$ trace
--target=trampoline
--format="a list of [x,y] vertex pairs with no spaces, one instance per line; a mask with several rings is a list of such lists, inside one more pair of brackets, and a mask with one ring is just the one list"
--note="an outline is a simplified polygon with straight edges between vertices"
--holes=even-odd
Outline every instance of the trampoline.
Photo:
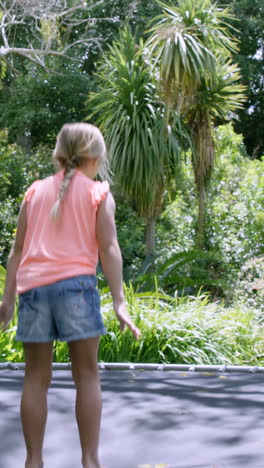
[[[263,390],[263,368],[238,368],[186,366],[178,366],[176,370],[167,370],[166,366],[147,367],[121,364],[113,366],[101,364],[100,368],[103,402],[103,408],[100,443],[100,457],[103,468],[263,468],[264,443]],[[48,398],[49,413],[44,444],[44,454],[45,468],[81,468],[79,441],[74,411],[75,397],[74,387],[69,366],[54,366],[53,377]],[[0,365],[0,407],[1,411],[0,428],[0,468],[24,468],[25,450],[20,421],[19,408],[24,371],[22,367]]]

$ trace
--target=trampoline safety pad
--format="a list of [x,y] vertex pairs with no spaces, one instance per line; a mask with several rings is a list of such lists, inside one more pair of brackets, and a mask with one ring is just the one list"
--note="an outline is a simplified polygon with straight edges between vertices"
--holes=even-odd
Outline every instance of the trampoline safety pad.
[[[176,371],[100,370],[103,404],[100,444],[100,457],[103,468],[264,468],[264,401],[263,374],[192,372]],[[81,457],[78,434],[75,418],[75,388],[69,370],[56,371],[55,369],[48,397],[49,412],[44,445],[44,468],[81,468]],[[20,420],[19,409],[24,370],[1,370],[0,375],[0,468],[24,468],[25,450]]]

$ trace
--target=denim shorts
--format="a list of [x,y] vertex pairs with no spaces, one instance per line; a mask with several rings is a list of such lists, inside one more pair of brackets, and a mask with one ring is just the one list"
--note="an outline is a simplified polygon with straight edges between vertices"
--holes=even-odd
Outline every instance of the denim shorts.
[[18,322],[16,340],[24,342],[49,342],[57,339],[68,342],[107,334],[102,318],[100,310],[100,300],[97,288],[97,280],[95,276],[91,275],[83,275],[59,281],[52,284],[31,289],[19,295]]

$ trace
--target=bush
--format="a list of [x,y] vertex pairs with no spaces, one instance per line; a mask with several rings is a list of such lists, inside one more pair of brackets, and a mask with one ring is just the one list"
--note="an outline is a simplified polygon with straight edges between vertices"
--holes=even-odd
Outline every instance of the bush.
[[264,256],[257,258],[253,258],[247,261],[241,268],[239,272],[237,282],[235,286],[235,299],[240,301],[244,301],[246,305],[256,308],[260,312],[264,312]]
[[47,147],[40,147],[33,152],[27,152],[17,145],[15,144],[7,144],[7,131],[0,131],[0,170],[2,175],[0,185],[0,200],[3,201],[7,195],[20,202],[23,194],[29,185],[34,181],[45,177],[54,172],[51,154],[51,150]]
[[7,257],[9,253],[13,239],[16,226],[18,209],[17,202],[9,196],[5,201],[0,201],[0,231],[1,235],[0,254],[0,264],[5,265],[7,260]]
[[[246,261],[263,254],[263,244],[264,226],[263,219],[264,197],[264,160],[250,160],[245,154],[242,137],[234,133],[231,124],[217,128],[216,132],[217,152],[217,160],[208,194],[206,223],[205,227],[206,237],[206,249],[191,262],[186,262],[179,265],[175,279],[174,290],[181,288],[185,278],[194,281],[186,292],[196,294],[202,283],[205,290],[228,297],[233,296],[233,289],[239,270]],[[157,271],[175,255],[184,255],[188,258],[195,247],[195,232],[197,216],[197,204],[191,165],[188,161],[183,173],[182,186],[176,192],[175,200],[166,207],[158,222],[157,237],[158,254],[157,261]],[[204,258],[205,251],[208,253],[208,259]],[[164,287],[161,280],[160,286]]]
[[241,152],[242,136],[234,134],[231,125],[219,127],[217,134],[217,164],[213,175],[211,187],[206,228],[207,232],[207,241],[210,246],[221,251],[224,264],[231,266],[238,270],[245,261],[255,256],[263,254],[263,244],[264,226],[263,219],[264,197],[264,160],[251,160]]
[[127,281],[135,279],[145,257],[145,224],[143,218],[141,220],[126,200],[122,199],[116,190],[114,185],[113,192],[116,203],[116,220],[118,240],[122,251],[124,275],[124,280]]
[[[172,363],[190,364],[227,365],[262,365],[264,352],[264,327],[254,309],[244,305],[236,304],[232,307],[226,308],[219,302],[210,303],[207,295],[200,295],[196,297],[172,298],[161,293],[157,290],[150,293],[136,294],[131,286],[125,288],[126,297],[131,315],[141,332],[140,340],[136,341],[130,331],[120,332],[119,323],[112,309],[112,301],[108,290],[101,290],[101,301],[104,322],[108,333],[100,339],[99,360],[106,362]],[[21,343],[14,340],[16,329],[16,316],[8,330],[0,336],[0,361],[23,362],[24,358]],[[54,348],[54,362],[69,362],[68,347],[66,343],[56,342]],[[1,284],[1,269],[0,271],[0,288]]]

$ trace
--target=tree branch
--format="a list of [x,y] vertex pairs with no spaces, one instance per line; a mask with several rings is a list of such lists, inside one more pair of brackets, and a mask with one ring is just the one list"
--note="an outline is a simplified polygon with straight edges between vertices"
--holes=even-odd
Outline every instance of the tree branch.
[[[1,47],[0,48],[0,57],[5,56],[9,54],[16,54],[24,56],[29,58],[41,56],[54,56],[63,57],[68,59],[72,61],[80,61],[80,60],[66,55],[64,51],[58,51],[50,49],[49,50],[43,49],[31,49],[23,48],[9,47],[7,48],[3,46]],[[68,45],[66,49],[70,48],[69,47]]]
[[100,40],[100,38],[96,37],[98,38],[92,38],[84,40],[80,39],[81,40],[77,40],[65,47],[64,48],[62,52],[62,54],[65,54],[66,51],[78,44],[82,44],[85,45],[91,42],[97,41],[98,43]]
[[[76,0],[74,7],[67,7],[68,0],[14,0],[6,1],[0,0],[0,12],[2,9],[2,16],[0,19],[0,36],[2,36],[2,46],[0,46],[0,57],[12,56],[14,54],[25,57],[47,70],[51,71],[46,65],[44,59],[48,56],[53,56],[62,57],[68,60],[80,62],[79,58],[77,59],[68,55],[68,51],[76,46],[83,44],[85,46],[94,42],[99,43],[100,39],[99,37],[88,38],[84,36],[66,45],[61,46],[61,50],[59,50],[59,42],[55,36],[45,37],[42,28],[42,22],[45,18],[51,25],[59,20],[69,33],[75,28],[86,23],[94,22],[99,20],[114,21],[114,18],[78,18],[75,12],[86,11],[90,11],[102,4],[105,0],[100,0],[93,4],[88,6],[85,0]],[[21,29],[28,44],[24,47],[16,47],[13,31],[16,25],[26,25],[26,29]],[[58,49],[56,51],[54,44],[55,39],[58,45]],[[36,47],[30,42],[32,38]]]
[[36,58],[33,57],[28,55],[25,55],[21,53],[20,55],[24,56],[29,60],[35,64],[42,67],[43,69],[49,73],[51,73],[55,75],[64,76],[64,74],[57,71],[55,71],[48,67],[46,65],[43,60],[42,62],[38,57]]

